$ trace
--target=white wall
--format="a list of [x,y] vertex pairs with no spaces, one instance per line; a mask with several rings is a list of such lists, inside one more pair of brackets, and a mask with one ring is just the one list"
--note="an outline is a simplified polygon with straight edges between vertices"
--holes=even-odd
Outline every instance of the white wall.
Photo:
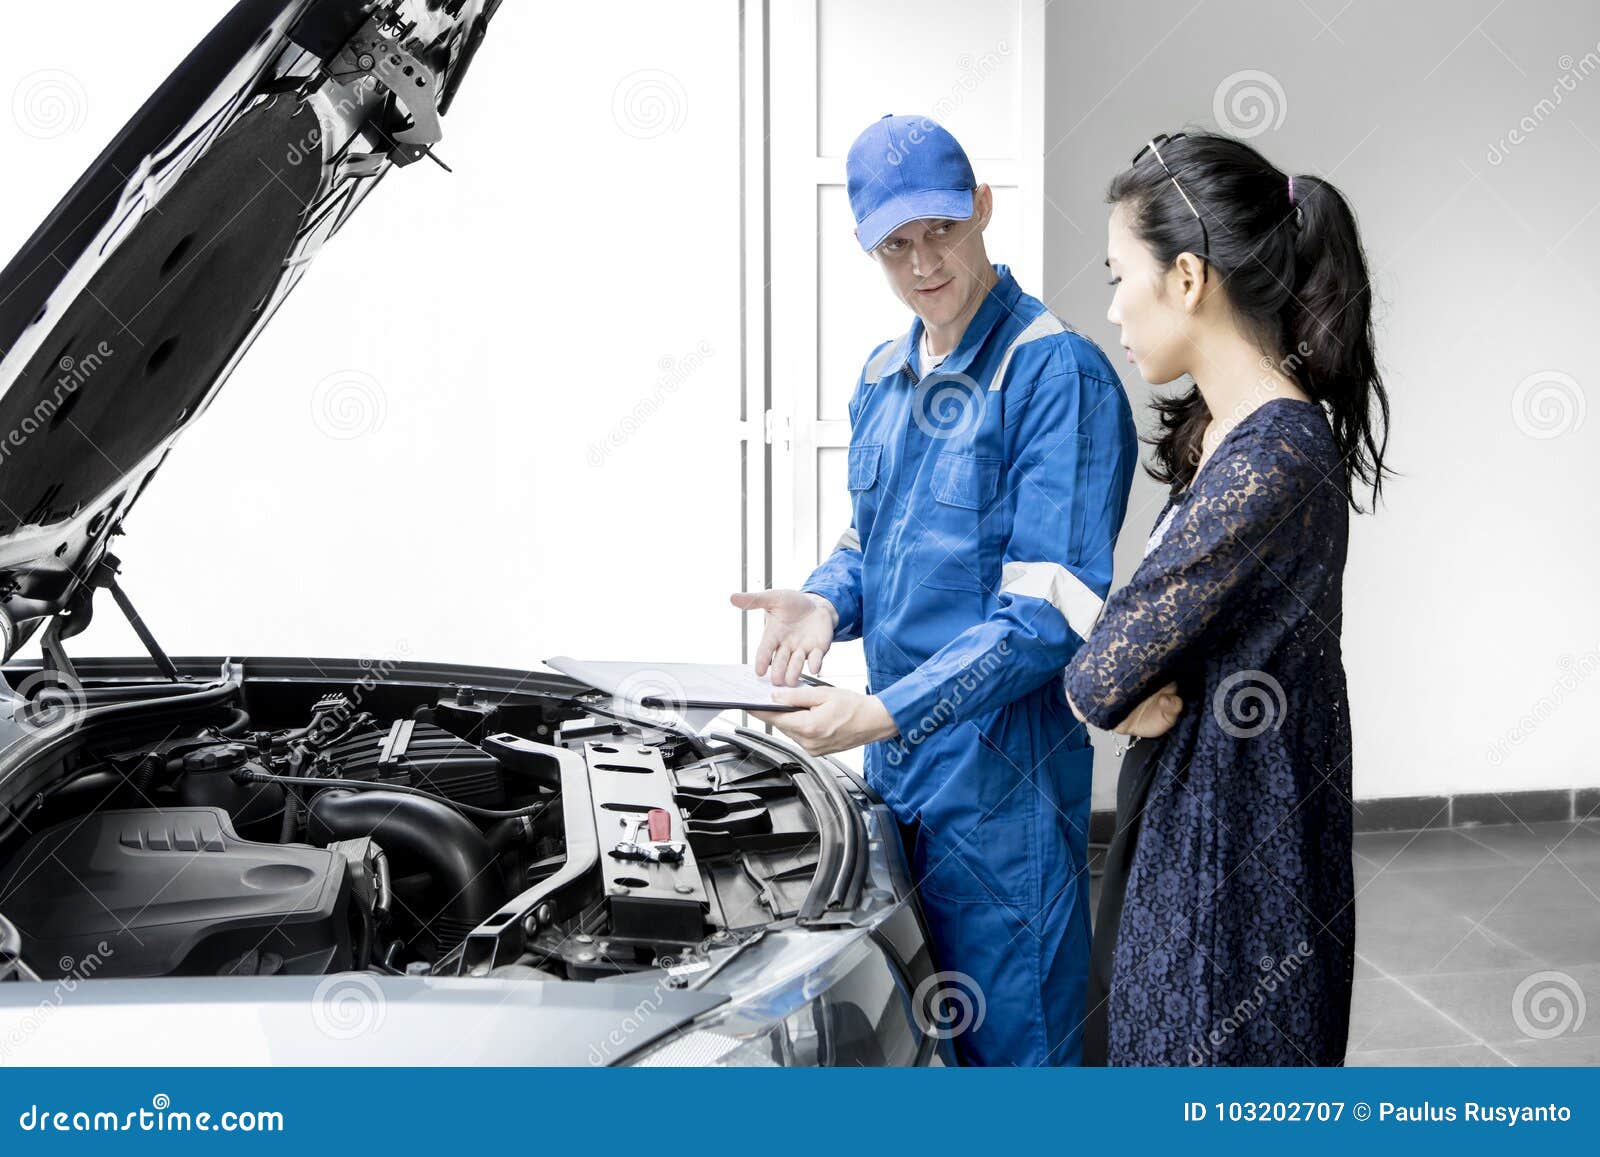
[[[392,656],[526,666],[555,653],[642,659],[734,659],[741,625],[725,594],[740,584],[739,90],[738,5],[732,0],[609,0],[603,5],[517,3],[505,4],[446,125],[439,154],[457,169],[453,176],[427,163],[392,173],[320,258],[215,404],[186,437],[129,519],[121,554],[127,591],[172,652]],[[13,116],[0,115],[7,179],[0,186],[0,251],[12,253],[138,104],[229,6],[221,0],[179,0],[155,6],[108,0],[13,6],[0,56],[0,95],[12,96]],[[79,655],[138,653],[138,643],[109,607],[72,649]]]
[[[1595,339],[1600,283],[1600,12],[1590,0],[1400,4],[1363,0],[1341,6],[1157,0],[1131,5],[1054,0],[1048,18],[1046,285],[1055,311],[1113,349],[1103,272],[1106,183],[1152,133],[1230,121],[1283,169],[1327,175],[1349,195],[1359,215],[1379,297],[1379,349],[1394,408],[1390,463],[1400,472],[1379,515],[1353,521],[1343,629],[1355,741],[1356,797],[1495,791],[1600,784],[1592,724],[1600,713],[1600,524],[1591,482],[1600,458],[1600,414],[1584,414],[1600,385]],[[1119,548],[1118,582],[1132,571],[1162,495],[1140,478]],[[1114,765],[1102,754],[1095,806],[1112,806]],[[1149,389],[1128,369],[1124,377],[1139,413]]]

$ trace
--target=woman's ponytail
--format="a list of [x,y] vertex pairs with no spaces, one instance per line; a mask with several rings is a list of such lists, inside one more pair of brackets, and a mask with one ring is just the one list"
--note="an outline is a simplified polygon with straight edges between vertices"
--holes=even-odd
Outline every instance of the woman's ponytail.
[[1297,380],[1312,398],[1324,404],[1342,457],[1351,479],[1371,488],[1375,502],[1381,495],[1389,413],[1388,400],[1376,362],[1371,316],[1372,291],[1366,258],[1351,207],[1335,185],[1313,175],[1292,177],[1295,240],[1293,290],[1285,310],[1284,333]]

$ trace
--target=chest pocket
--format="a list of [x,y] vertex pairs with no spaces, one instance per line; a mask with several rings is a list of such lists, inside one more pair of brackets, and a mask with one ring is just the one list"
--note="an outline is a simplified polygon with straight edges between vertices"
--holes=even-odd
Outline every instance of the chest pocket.
[[853,493],[869,489],[874,485],[877,477],[882,446],[877,443],[864,443],[850,446],[848,453],[847,486]]
[[882,443],[860,443],[849,446],[847,464],[847,486],[851,497],[852,521],[864,550],[872,530],[883,488],[878,484],[882,451]]
[[937,501],[947,505],[977,511],[983,510],[995,497],[1001,463],[1000,459],[973,456],[951,451],[938,453],[933,468],[931,482],[932,492]]
[[916,551],[917,574],[924,585],[943,589],[981,591],[999,585],[999,546],[991,515],[999,493],[1002,459],[955,451],[942,451],[937,454],[931,468],[929,486],[934,502],[922,508],[926,523]]

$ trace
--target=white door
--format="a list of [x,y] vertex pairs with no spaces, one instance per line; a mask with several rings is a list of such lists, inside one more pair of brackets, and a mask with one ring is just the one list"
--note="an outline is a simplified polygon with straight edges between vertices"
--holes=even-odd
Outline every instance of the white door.
[[[992,260],[1010,265],[1024,288],[1039,293],[1042,272],[1044,0],[1015,0],[978,4],[957,0],[772,0],[770,7],[770,291],[772,583],[797,587],[851,522],[844,468],[849,437],[847,405],[862,366],[874,345],[907,329],[911,314],[892,295],[875,263],[856,243],[845,187],[844,157],[857,132],[885,113],[930,115],[953,132],[967,150],[979,180],[994,187],[996,211],[986,239]],[[861,644],[835,646],[823,669],[825,679],[860,689],[866,679]]]

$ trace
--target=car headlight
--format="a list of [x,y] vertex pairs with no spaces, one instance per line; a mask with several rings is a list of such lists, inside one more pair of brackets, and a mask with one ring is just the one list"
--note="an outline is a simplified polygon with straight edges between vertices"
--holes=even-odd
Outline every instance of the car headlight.
[[773,933],[716,975],[717,986],[731,993],[730,1001],[625,1062],[640,1066],[772,1066],[908,1065],[916,1061],[922,1036],[913,1020],[910,999],[881,950],[862,929],[832,931],[793,929]]

